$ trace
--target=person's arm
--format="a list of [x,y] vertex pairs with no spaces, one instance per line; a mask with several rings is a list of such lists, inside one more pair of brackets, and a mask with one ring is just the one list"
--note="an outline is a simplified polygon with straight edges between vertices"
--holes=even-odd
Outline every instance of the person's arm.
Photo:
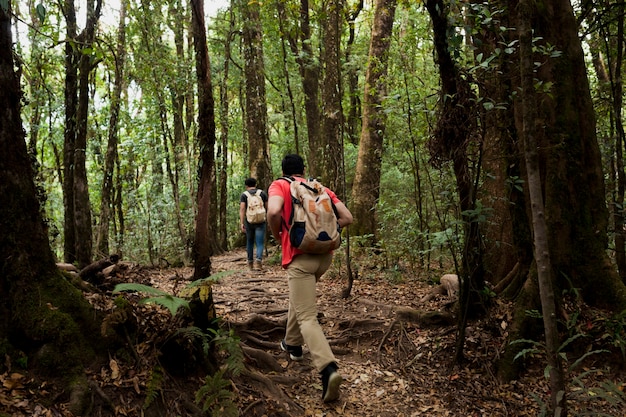
[[272,234],[277,241],[277,242],[281,242],[280,234],[282,227],[282,211],[284,203],[284,199],[278,195],[273,195],[268,198],[267,219],[268,225]]
[[337,221],[340,227],[342,228],[349,225],[353,222],[353,217],[351,212],[343,202],[339,202],[335,204],[335,208],[337,209],[337,213],[338,217]]
[[245,223],[245,222],[246,202],[240,202],[240,211],[239,209],[240,225],[241,231],[245,233],[246,232]]

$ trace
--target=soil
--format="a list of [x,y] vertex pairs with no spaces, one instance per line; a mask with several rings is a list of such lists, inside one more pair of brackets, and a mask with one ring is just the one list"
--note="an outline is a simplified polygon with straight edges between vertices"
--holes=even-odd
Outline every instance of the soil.
[[[278,253],[271,253],[261,271],[248,271],[244,250],[237,250],[212,258],[213,268],[220,278],[212,287],[215,305],[223,327],[241,339],[245,369],[224,386],[227,393],[232,393],[238,416],[332,416],[379,417],[454,416],[538,416],[549,397],[548,381],[544,375],[544,359],[540,354],[529,351],[524,376],[506,384],[497,380],[495,363],[505,346],[511,306],[495,298],[488,316],[469,324],[466,334],[463,365],[453,365],[457,327],[447,319],[453,314],[454,297],[440,292],[423,277],[397,270],[392,275],[375,268],[360,272],[349,295],[344,298],[346,269],[337,256],[332,268],[318,283],[319,320],[338,360],[343,381],[340,400],[327,404],[321,401],[321,379],[311,364],[307,346],[302,361],[293,361],[278,347],[284,333],[288,301],[286,274],[277,264]],[[190,372],[182,376],[164,372],[158,396],[148,404],[147,397],[155,377],[153,347],[161,337],[154,328],[177,325],[168,311],[160,306],[138,304],[134,312],[140,326],[156,334],[133,345],[142,365],[112,354],[110,362],[89,373],[93,395],[89,416],[202,416],[201,408],[194,404],[194,394],[207,380]],[[602,357],[590,354],[583,368],[570,374],[569,415],[582,415],[588,412],[595,415],[626,416],[626,403],[623,358],[616,365]],[[0,376],[0,415],[23,416],[70,416],[67,394],[57,389],[61,381],[37,379],[24,370],[15,369]],[[143,282],[178,296],[192,273],[191,268],[135,268],[133,273],[126,272],[123,277],[128,282]],[[102,310],[113,309],[111,293],[88,296]],[[438,312],[437,321],[429,320],[425,312]],[[228,415],[226,407],[220,412],[214,410],[213,415]]]

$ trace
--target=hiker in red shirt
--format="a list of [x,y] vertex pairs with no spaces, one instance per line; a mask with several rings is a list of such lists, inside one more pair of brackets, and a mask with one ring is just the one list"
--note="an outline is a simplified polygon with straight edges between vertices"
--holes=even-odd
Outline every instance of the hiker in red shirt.
[[[274,237],[282,244],[282,265],[287,271],[289,294],[289,307],[285,338],[281,341],[280,348],[287,352],[292,360],[302,360],[302,345],[306,343],[309,348],[313,365],[321,375],[323,389],[322,396],[324,403],[339,399],[339,389],[343,379],[337,371],[337,361],[317,319],[316,290],[316,282],[328,269],[332,260],[332,252],[320,254],[310,254],[293,247],[289,239],[288,226],[293,208],[289,180],[278,179],[271,184],[268,191],[269,197],[267,215],[268,225]],[[297,181],[304,181],[304,161],[299,155],[292,154],[285,156],[282,162],[283,175],[291,177]],[[334,192],[326,188],[325,190],[335,206],[338,226],[345,227],[352,223],[353,217],[348,208],[337,197]]]

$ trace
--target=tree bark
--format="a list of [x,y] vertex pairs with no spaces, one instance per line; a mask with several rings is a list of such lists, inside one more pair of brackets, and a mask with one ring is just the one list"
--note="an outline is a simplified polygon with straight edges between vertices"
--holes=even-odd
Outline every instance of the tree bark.
[[[533,60],[540,63],[535,76],[546,90],[536,93],[537,124],[536,139],[547,230],[551,267],[550,272],[555,295],[576,287],[583,301],[592,306],[622,311],[626,306],[626,288],[620,279],[606,252],[607,246],[608,211],[606,205],[597,203],[605,201],[605,188],[600,154],[595,127],[595,115],[590,93],[583,53],[572,8],[569,0],[536,3],[532,25],[535,47],[538,51]],[[514,191],[510,206],[515,250],[519,260],[519,278],[511,281],[516,284],[516,291],[505,290],[506,294],[515,295],[515,312],[509,328],[509,340],[541,338],[543,329],[524,313],[528,310],[538,309],[539,291],[534,280],[538,273],[532,249],[532,238],[529,225],[532,210],[528,196]],[[523,153],[522,143],[515,139],[523,136],[522,103],[515,99],[513,111],[515,118],[515,129],[507,140],[513,151],[506,155],[502,163],[519,170],[519,184],[529,183],[528,171],[515,155]],[[513,360],[520,346],[507,346],[500,361],[498,376],[505,381],[517,377],[519,370]],[[500,67],[502,87],[509,94],[520,89],[520,80],[510,68]],[[509,22],[517,22],[519,1],[507,2]],[[506,44],[518,38],[511,33]],[[519,215],[521,206],[525,209],[526,215]]]
[[[320,114],[319,87],[320,68],[316,62],[311,43],[310,0],[300,0],[299,17],[298,16],[299,30],[295,33],[287,31],[286,39],[299,67],[300,74],[304,96],[304,105],[308,139],[307,166],[307,175],[313,177],[320,177],[323,172],[322,164],[324,152],[324,145],[321,134],[320,123],[321,118]],[[283,17],[287,17],[284,4],[280,3],[279,7]],[[296,154],[300,143],[296,142]]]
[[64,262],[73,263],[77,260],[76,249],[76,234],[74,208],[74,174],[77,119],[78,85],[78,65],[79,55],[75,43],[77,36],[77,27],[76,14],[73,0],[65,0],[63,10],[66,23],[65,62],[65,87],[64,91],[65,105],[65,116],[63,162],[63,189],[64,211]]
[[225,38],[224,45],[224,70],[223,77],[220,83],[220,111],[221,115],[220,120],[220,133],[221,145],[218,151],[218,156],[221,156],[220,165],[220,211],[219,226],[220,245],[223,250],[228,250],[227,216],[228,186],[228,174],[227,176],[228,161],[229,113],[229,91],[228,86],[231,55],[230,45],[235,34],[234,25],[233,6],[229,6],[229,23],[228,34]]
[[122,0],[120,4],[120,9],[117,44],[115,59],[115,75],[111,105],[111,113],[108,130],[108,139],[102,185],[101,193],[100,218],[98,232],[96,242],[97,251],[101,257],[109,254],[109,239],[110,223],[112,215],[113,182],[115,165],[117,158],[118,132],[119,126],[119,116],[121,105],[122,92],[125,86],[125,61],[126,49],[125,22],[126,18],[127,0]]
[[535,93],[534,62],[531,24],[533,12],[530,0],[521,0],[519,6],[519,21],[518,25],[520,45],[520,59],[521,99],[524,149],[524,156],[528,179],[527,186],[530,200],[535,259],[537,267],[538,282],[541,301],[547,360],[549,368],[551,395],[551,409],[554,416],[567,416],[565,380],[562,363],[558,353],[560,344],[557,323],[555,296],[552,280],[550,252],[541,183],[541,174],[537,149],[536,135],[537,129],[535,123],[537,119]]
[[244,70],[246,83],[245,102],[246,109],[245,116],[245,122],[248,138],[250,158],[249,162],[250,176],[257,178],[257,183],[260,188],[268,187],[272,179],[269,161],[269,136],[267,128],[267,109],[265,83],[265,71],[263,59],[262,33],[259,2],[241,1],[244,25],[243,29],[244,55]]
[[86,24],[78,39],[80,44],[78,63],[79,74],[78,85],[78,100],[76,114],[76,138],[74,150],[74,176],[73,180],[74,210],[74,219],[76,236],[75,247],[76,259],[80,268],[90,264],[92,260],[93,248],[91,210],[86,165],[86,159],[88,136],[89,105],[90,99],[89,93],[90,75],[95,66],[94,56],[86,51],[92,48],[95,38],[95,33],[101,10],[102,0],[89,0],[87,4],[87,13]]
[[284,25],[291,20],[285,8],[286,1],[279,1],[276,3],[279,18],[278,19],[279,31],[287,35],[281,37],[282,66],[289,103],[290,114],[293,127],[294,149],[296,154],[301,154],[301,145],[298,120],[298,113],[296,109],[297,104],[296,104],[291,83],[290,71],[288,62],[287,43],[291,46],[291,51],[297,51],[297,43],[293,36],[290,34],[290,30]]
[[351,227],[351,234],[356,236],[367,235],[376,236],[377,230],[376,207],[380,193],[380,184],[383,144],[386,119],[382,110],[383,101],[387,91],[387,83],[386,79],[389,53],[396,4],[396,0],[377,0],[370,44],[368,63],[365,79],[365,85],[360,143],[351,199],[351,209],[354,214],[355,221]]
[[358,87],[358,73],[356,65],[351,60],[351,54],[354,43],[356,31],[355,30],[355,22],[364,5],[364,0],[357,0],[354,6],[352,6],[346,15],[348,27],[348,37],[345,52],[345,61],[347,65],[346,75],[348,90],[348,97],[349,107],[347,111],[348,114],[345,123],[346,134],[349,142],[356,145],[358,141],[359,134],[358,129],[360,126],[359,122],[361,118],[361,102]]
[[343,111],[341,101],[342,97],[340,51],[340,44],[343,1],[339,0],[324,1],[325,13],[323,44],[323,60],[324,66],[322,96],[322,117],[321,121],[323,142],[322,147],[323,165],[320,165],[322,182],[330,187],[344,202],[346,197],[346,191],[344,165],[344,152],[342,140]]
[[[0,195],[4,196],[0,208],[0,265],[0,330],[0,339],[8,342],[17,352],[37,352],[36,357],[29,357],[29,369],[49,375],[63,375],[68,387],[74,387],[73,395],[88,386],[84,373],[84,364],[91,362],[94,357],[93,346],[101,345],[98,326],[94,323],[94,312],[79,292],[64,279],[56,267],[54,257],[49,245],[47,232],[36,195],[32,166],[27,151],[20,113],[20,106],[22,95],[13,57],[13,42],[11,32],[11,2],[6,6],[0,6],[0,109],[0,151],[3,156],[0,160]],[[82,415],[83,409],[74,404],[71,410],[75,415]],[[85,334],[92,338],[93,347],[85,338]]]
[[211,274],[211,257],[214,252],[214,243],[210,234],[210,203],[213,192],[211,177],[214,173],[214,150],[216,138],[214,113],[215,111],[209,58],[206,37],[204,18],[204,0],[191,0],[194,45],[196,60],[196,70],[198,81],[198,143],[200,150],[199,172],[200,170],[197,198],[198,211],[196,217],[196,226],[193,256],[195,262],[194,273],[194,279],[208,278]]

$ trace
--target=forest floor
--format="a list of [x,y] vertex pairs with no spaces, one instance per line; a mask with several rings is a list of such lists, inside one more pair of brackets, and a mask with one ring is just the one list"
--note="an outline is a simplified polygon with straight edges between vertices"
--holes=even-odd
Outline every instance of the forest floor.
[[[319,319],[335,353],[344,380],[339,401],[328,404],[321,402],[321,381],[311,364],[307,348],[302,361],[292,361],[278,347],[284,333],[288,300],[286,273],[278,266],[266,261],[263,271],[247,271],[245,250],[236,250],[211,258],[214,272],[227,271],[213,287],[213,297],[224,327],[232,330],[241,339],[246,370],[229,384],[239,416],[386,417],[446,416],[542,416],[542,405],[550,399],[548,381],[544,374],[544,359],[540,353],[526,360],[527,370],[518,380],[507,383],[497,381],[495,365],[505,346],[511,306],[496,299],[486,318],[468,324],[462,366],[453,365],[456,339],[456,326],[445,321],[435,324],[411,316],[408,312],[431,311],[449,312],[454,300],[439,294],[426,301],[421,301],[436,288],[422,279],[397,272],[393,274],[372,273],[356,280],[349,296],[343,299],[345,267],[336,262],[318,284]],[[154,375],[112,356],[111,361],[90,375],[96,400],[89,416],[204,416],[193,404],[194,393],[204,381],[195,377],[178,378],[170,375],[171,383],[160,392],[159,407],[146,407],[146,392]],[[568,396],[569,414],[626,417],[626,389],[624,363],[612,363],[600,354],[590,354],[581,368],[569,374]],[[24,371],[14,370],[0,376],[0,416],[72,416],[65,406],[68,398],[54,390],[55,382],[36,379]],[[176,294],[180,286],[180,278],[192,276],[191,268],[166,269],[138,268],[130,279]],[[134,346],[138,356],[147,355],[156,339],[148,339]],[[137,313],[140,324],[148,329],[159,325],[154,318],[146,319]],[[164,308],[143,305],[144,309],[158,309],[162,322],[173,321]],[[98,296],[95,305],[113,307]]]

